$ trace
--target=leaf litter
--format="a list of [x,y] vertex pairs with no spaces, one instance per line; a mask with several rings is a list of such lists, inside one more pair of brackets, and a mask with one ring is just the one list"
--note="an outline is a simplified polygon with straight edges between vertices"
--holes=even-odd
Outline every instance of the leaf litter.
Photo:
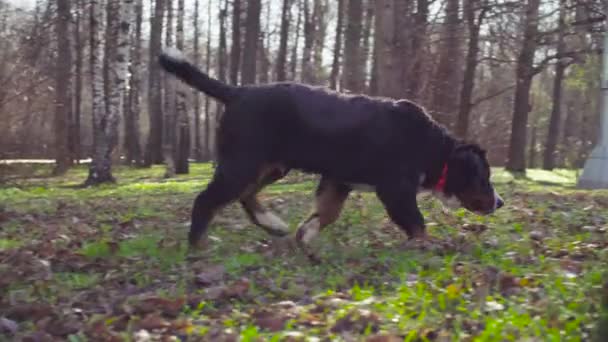
[[[186,217],[192,196],[184,193],[172,199],[158,198],[151,200],[151,211],[168,215],[136,215],[138,202],[129,197],[87,199],[79,204],[68,200],[50,200],[52,211],[47,213],[33,209],[22,216],[8,206],[0,212],[3,226],[18,226],[20,231],[0,230],[0,239],[19,239],[17,247],[0,250],[0,289],[7,294],[0,297],[0,334],[37,341],[80,336],[111,341],[123,340],[125,332],[137,341],[191,337],[208,341],[235,340],[244,334],[264,341],[278,335],[283,340],[301,340],[307,336],[373,341],[397,341],[412,337],[440,341],[458,336],[462,341],[493,333],[516,338],[535,337],[535,329],[548,336],[555,330],[574,336],[590,337],[601,309],[602,285],[606,280],[596,269],[607,261],[606,210],[608,195],[546,194],[521,190],[512,197],[513,204],[495,218],[480,221],[475,216],[446,214],[438,209],[429,209],[434,221],[428,229],[441,240],[428,244],[399,244],[402,235],[383,215],[378,203],[363,196],[345,210],[345,217],[319,237],[324,265],[313,266],[293,249],[279,256],[268,252],[273,242],[249,223],[236,205],[226,209],[211,230],[216,239],[197,261],[189,261],[179,238],[185,234],[184,226],[176,224],[175,213]],[[311,199],[306,194],[292,193],[285,197],[268,196],[286,218],[302,218]],[[525,318],[513,312],[527,313],[529,321],[517,323]],[[145,238],[151,234],[160,237],[150,242]],[[578,325],[569,323],[574,316]],[[560,306],[550,304],[559,300]]]

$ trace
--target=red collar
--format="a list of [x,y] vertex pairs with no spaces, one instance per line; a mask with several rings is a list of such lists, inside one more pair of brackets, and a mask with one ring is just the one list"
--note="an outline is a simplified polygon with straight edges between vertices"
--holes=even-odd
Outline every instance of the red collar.
[[447,170],[448,172],[447,162],[443,167],[442,173],[438,181],[434,187],[435,192],[436,191],[443,192],[444,190],[447,179]]

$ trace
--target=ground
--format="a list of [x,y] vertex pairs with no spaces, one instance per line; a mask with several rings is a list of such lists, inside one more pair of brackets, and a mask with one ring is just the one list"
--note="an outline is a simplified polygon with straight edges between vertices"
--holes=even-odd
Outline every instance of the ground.
[[[80,166],[61,178],[49,178],[50,166],[0,165],[5,184],[0,186],[0,341],[27,338],[32,341],[60,340],[81,341],[106,340],[271,341],[298,340],[387,341],[578,341],[607,336],[608,292],[606,266],[608,259],[608,191],[576,191],[574,171],[529,171],[526,177],[515,178],[500,169],[494,169],[494,180],[507,205],[493,216],[481,217],[462,211],[446,212],[435,199],[420,199],[430,234],[442,239],[442,245],[418,246],[407,245],[404,235],[390,222],[374,194],[352,194],[339,221],[322,232],[314,246],[323,262],[316,266],[286,241],[275,240],[247,221],[241,209],[234,204],[222,211],[212,226],[207,251],[187,254],[185,240],[192,201],[209,179],[213,169],[209,164],[192,164],[191,175],[168,180],[163,179],[164,168],[140,169],[118,168],[115,172],[118,184],[84,189],[73,188],[86,179],[86,169]],[[295,173],[265,190],[264,201],[291,224],[292,230],[311,208],[315,177]],[[27,170],[27,179],[14,176]]]

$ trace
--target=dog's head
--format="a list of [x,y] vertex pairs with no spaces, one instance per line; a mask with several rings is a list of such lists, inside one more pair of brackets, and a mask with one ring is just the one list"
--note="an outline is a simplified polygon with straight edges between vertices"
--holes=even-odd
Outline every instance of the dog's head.
[[504,205],[504,203],[502,199],[495,190],[490,180],[490,167],[486,157],[485,151],[475,144],[459,144],[452,152],[444,168],[444,174],[440,180],[442,188],[440,192],[443,202],[451,206],[457,202],[461,206],[472,212],[482,215],[486,215],[492,213]]

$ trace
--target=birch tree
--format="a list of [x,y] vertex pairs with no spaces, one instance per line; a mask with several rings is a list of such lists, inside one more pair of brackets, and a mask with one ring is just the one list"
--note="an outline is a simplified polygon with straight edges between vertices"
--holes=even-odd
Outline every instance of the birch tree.
[[[180,82],[175,84],[176,94],[177,128],[176,171],[177,174],[187,174],[189,171],[189,167],[188,160],[190,148],[190,129],[186,96],[186,89],[184,84]],[[178,0],[178,6],[176,32],[176,46],[180,51],[184,51],[184,23],[185,9],[184,0]]]
[[[176,95],[175,90],[177,83],[173,78],[163,73],[164,93],[163,120],[163,126],[162,145],[163,157],[166,167],[165,178],[173,177],[176,172],[176,133],[177,129],[176,110]],[[173,46],[173,0],[166,0],[167,10],[166,14],[165,37],[165,45],[169,47]]]
[[130,52],[129,45],[129,36],[133,6],[133,0],[115,0],[118,16],[118,28],[116,45],[117,47],[112,60],[109,65],[110,96],[108,100],[108,110],[104,111],[103,98],[104,94],[102,68],[103,47],[101,43],[101,33],[99,21],[103,14],[98,0],[91,0],[91,73],[93,101],[93,114],[94,148],[88,178],[85,184],[90,185],[114,181],[111,170],[111,154],[117,142],[118,134],[118,124],[124,108],[123,103],[126,90],[126,80]]
[[68,25],[70,21],[70,0],[57,0],[57,14],[55,22],[55,30],[57,38],[57,64],[55,78],[55,118],[54,122],[56,163],[54,171],[54,174],[58,175],[65,174],[71,163],[71,159],[69,151],[69,119],[71,115],[71,104],[70,89],[71,69],[72,65],[71,58],[71,50],[68,29]]
[[161,163],[163,159],[162,152],[163,114],[162,106],[161,75],[160,67],[157,62],[157,56],[160,54],[162,46],[162,34],[165,0],[156,0],[151,21],[150,39],[148,69],[149,74],[148,87],[148,107],[150,126],[146,151],[145,166]]
[[[200,127],[201,106],[200,99],[200,92],[193,88],[194,108],[194,158],[199,162],[203,160],[201,144]],[[201,59],[200,48],[200,36],[199,9],[199,0],[195,0],[194,5],[193,21],[194,33],[193,41],[194,59],[194,63],[199,64]]]

